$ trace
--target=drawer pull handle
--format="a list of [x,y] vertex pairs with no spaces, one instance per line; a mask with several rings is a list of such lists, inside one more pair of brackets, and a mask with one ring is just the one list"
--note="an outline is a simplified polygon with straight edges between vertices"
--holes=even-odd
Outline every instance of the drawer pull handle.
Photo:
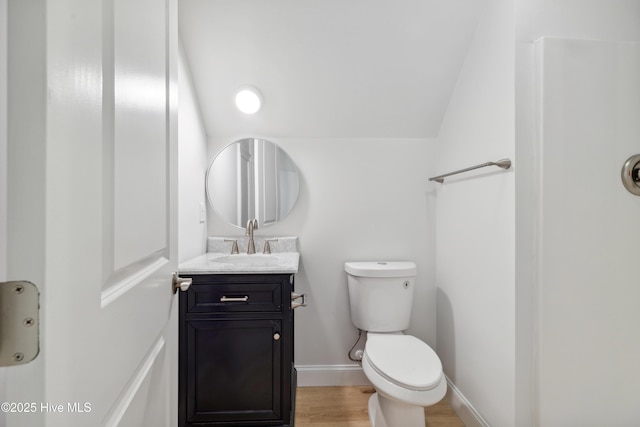
[[220,302],[246,302],[250,299],[249,298],[248,296],[236,297],[231,297],[223,296],[220,298]]

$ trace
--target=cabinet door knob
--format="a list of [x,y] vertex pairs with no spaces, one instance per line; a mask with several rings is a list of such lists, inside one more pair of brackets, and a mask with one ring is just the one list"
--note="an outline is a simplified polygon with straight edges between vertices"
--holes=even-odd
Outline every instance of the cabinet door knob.
[[275,333],[273,336],[274,340],[278,341],[280,339],[280,335],[279,333]]

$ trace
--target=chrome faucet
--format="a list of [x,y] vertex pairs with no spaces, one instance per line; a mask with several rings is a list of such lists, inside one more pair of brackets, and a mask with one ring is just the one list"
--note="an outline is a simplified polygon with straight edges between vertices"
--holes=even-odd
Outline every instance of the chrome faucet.
[[257,219],[253,219],[248,221],[246,229],[246,235],[250,237],[249,238],[247,254],[254,254],[256,253],[255,249],[254,234],[254,230],[258,228],[258,224]]

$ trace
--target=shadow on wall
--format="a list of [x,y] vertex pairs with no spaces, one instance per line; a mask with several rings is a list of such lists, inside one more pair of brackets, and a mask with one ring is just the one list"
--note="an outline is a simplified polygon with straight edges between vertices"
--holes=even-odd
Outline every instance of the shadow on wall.
[[453,312],[451,303],[449,297],[441,288],[437,288],[436,295],[436,323],[437,327],[436,338],[436,351],[443,365],[443,370],[446,376],[455,384],[456,378],[455,363],[450,364],[446,362],[456,360],[455,355],[455,329]]

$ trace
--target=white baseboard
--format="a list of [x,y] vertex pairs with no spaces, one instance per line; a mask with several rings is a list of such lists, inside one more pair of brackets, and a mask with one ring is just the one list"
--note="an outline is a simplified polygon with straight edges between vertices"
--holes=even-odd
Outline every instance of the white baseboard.
[[297,375],[297,382],[299,387],[310,386],[342,386],[371,385],[366,377],[360,365],[296,365]]
[[467,427],[490,427],[489,425],[453,383],[452,383],[447,376],[447,391],[445,398],[461,420],[465,425]]

